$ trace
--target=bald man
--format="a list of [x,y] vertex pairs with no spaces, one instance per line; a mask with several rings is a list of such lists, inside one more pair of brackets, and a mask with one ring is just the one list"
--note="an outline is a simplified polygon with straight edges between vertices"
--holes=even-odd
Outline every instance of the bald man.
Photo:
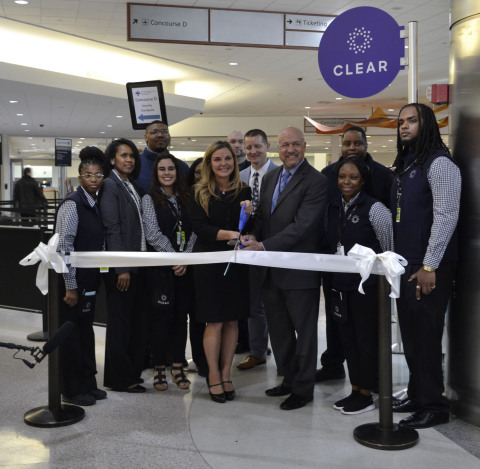
[[[328,180],[305,160],[306,144],[302,130],[294,127],[288,127],[281,131],[278,137],[278,152],[283,165],[267,173],[262,180],[260,200],[256,213],[253,234],[242,237],[242,243],[247,250],[284,251],[288,252],[319,253],[324,243],[324,230],[323,221],[328,198]],[[268,397],[289,396],[280,406],[284,410],[291,410],[303,407],[313,400],[317,354],[317,326],[321,277],[319,272],[278,268],[261,268],[260,279],[272,347],[279,373],[284,377],[281,384],[265,391]]]

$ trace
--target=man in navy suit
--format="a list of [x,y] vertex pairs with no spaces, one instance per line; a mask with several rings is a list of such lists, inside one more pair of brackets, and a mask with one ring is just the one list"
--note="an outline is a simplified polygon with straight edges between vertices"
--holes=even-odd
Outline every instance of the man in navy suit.
[[[305,155],[306,143],[302,131],[294,127],[287,127],[278,135],[278,149],[283,165],[265,175],[262,182],[260,202],[256,211],[253,235],[242,236],[242,244],[249,250],[256,250],[319,253],[324,243],[324,215],[328,199],[328,180],[307,162]],[[300,409],[313,400],[317,354],[317,326],[321,277],[319,272],[281,268],[262,268],[260,278],[270,337],[279,373],[284,376],[282,384],[266,390],[267,397],[290,396],[279,406],[284,410]]]
[[[250,316],[248,320],[249,344],[250,351],[247,357],[237,365],[237,369],[244,370],[253,368],[266,362],[268,346],[268,329],[266,315],[263,303],[261,297],[261,291],[259,273],[259,268],[252,266],[249,277],[250,285]],[[256,208],[260,199],[260,192],[263,176],[268,172],[279,167],[267,158],[267,153],[270,147],[267,136],[264,131],[257,129],[252,129],[245,133],[245,148],[247,157],[252,165],[240,172],[241,179],[252,188],[252,202]]]

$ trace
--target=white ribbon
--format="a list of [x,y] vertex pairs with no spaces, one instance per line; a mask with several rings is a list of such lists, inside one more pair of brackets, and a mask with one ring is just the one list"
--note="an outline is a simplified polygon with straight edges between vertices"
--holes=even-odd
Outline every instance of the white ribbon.
[[[71,266],[82,268],[117,267],[134,267],[168,265],[185,265],[223,263],[235,263],[271,267],[304,270],[346,273],[359,273],[362,277],[362,283],[369,277],[370,273],[385,275],[392,286],[391,297],[399,297],[399,277],[404,271],[402,265],[406,265],[406,261],[395,253],[387,252],[377,255],[370,249],[356,244],[346,256],[306,253],[300,253],[265,251],[246,251],[242,250],[198,253],[132,252],[71,252],[69,261]],[[47,247],[42,243],[28,256],[21,261],[20,265],[31,265],[41,261],[37,274],[37,286],[45,295],[48,291],[48,268],[52,268],[58,273],[68,272],[67,266],[60,255],[56,251],[58,243],[57,233],[50,240]],[[361,283],[358,290],[364,294]]]
[[48,269],[53,268],[58,273],[67,273],[68,269],[62,257],[57,252],[57,248],[59,240],[59,234],[54,234],[50,239],[47,246],[42,242],[34,249],[35,250],[18,263],[23,266],[33,265],[40,262],[37,272],[36,281],[37,286],[45,296],[48,292]]
[[355,244],[346,255],[356,260],[356,265],[362,278],[358,291],[364,295],[363,284],[369,277],[372,271],[375,262],[380,262],[383,269],[383,273],[391,287],[390,298],[398,298],[400,294],[400,276],[404,273],[407,262],[403,257],[391,251],[387,251],[377,254],[370,248]]

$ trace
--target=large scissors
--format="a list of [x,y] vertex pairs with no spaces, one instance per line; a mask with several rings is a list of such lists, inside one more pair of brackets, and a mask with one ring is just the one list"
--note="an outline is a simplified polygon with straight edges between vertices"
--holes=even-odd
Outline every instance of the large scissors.
[[[240,242],[241,235],[244,228],[247,220],[249,216],[249,214],[245,212],[245,207],[246,209],[247,204],[244,204],[241,209],[240,213],[238,229],[239,231],[239,235],[234,245],[234,252],[236,251]],[[224,273],[225,277],[229,269],[231,262],[229,262]],[[229,243],[234,240],[230,240],[227,244],[229,244]]]

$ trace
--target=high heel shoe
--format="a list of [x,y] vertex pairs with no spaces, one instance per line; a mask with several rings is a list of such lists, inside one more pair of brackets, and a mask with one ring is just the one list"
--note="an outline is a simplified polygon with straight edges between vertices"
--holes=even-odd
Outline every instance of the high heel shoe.
[[[224,390],[224,393],[227,401],[233,401],[236,395],[236,394],[235,390],[229,391]],[[230,380],[226,381],[224,381],[220,384],[232,384],[232,381]],[[232,386],[233,388],[233,385]]]
[[[172,380],[178,387],[179,388],[184,390],[188,390],[191,384],[191,383],[186,377],[183,371],[183,367],[181,366],[173,366],[172,364],[171,372],[172,378]],[[178,371],[175,374],[174,371]]]
[[217,383],[219,384],[208,385],[209,388],[209,393],[212,401],[218,403],[225,403],[226,401],[226,394],[227,393],[223,392],[219,394],[213,394],[210,390],[212,388],[218,386],[222,386],[222,383]]
[[155,390],[160,391],[164,391],[168,389],[168,384],[166,378],[166,370],[165,366],[155,366],[154,369],[154,379],[153,383]]

